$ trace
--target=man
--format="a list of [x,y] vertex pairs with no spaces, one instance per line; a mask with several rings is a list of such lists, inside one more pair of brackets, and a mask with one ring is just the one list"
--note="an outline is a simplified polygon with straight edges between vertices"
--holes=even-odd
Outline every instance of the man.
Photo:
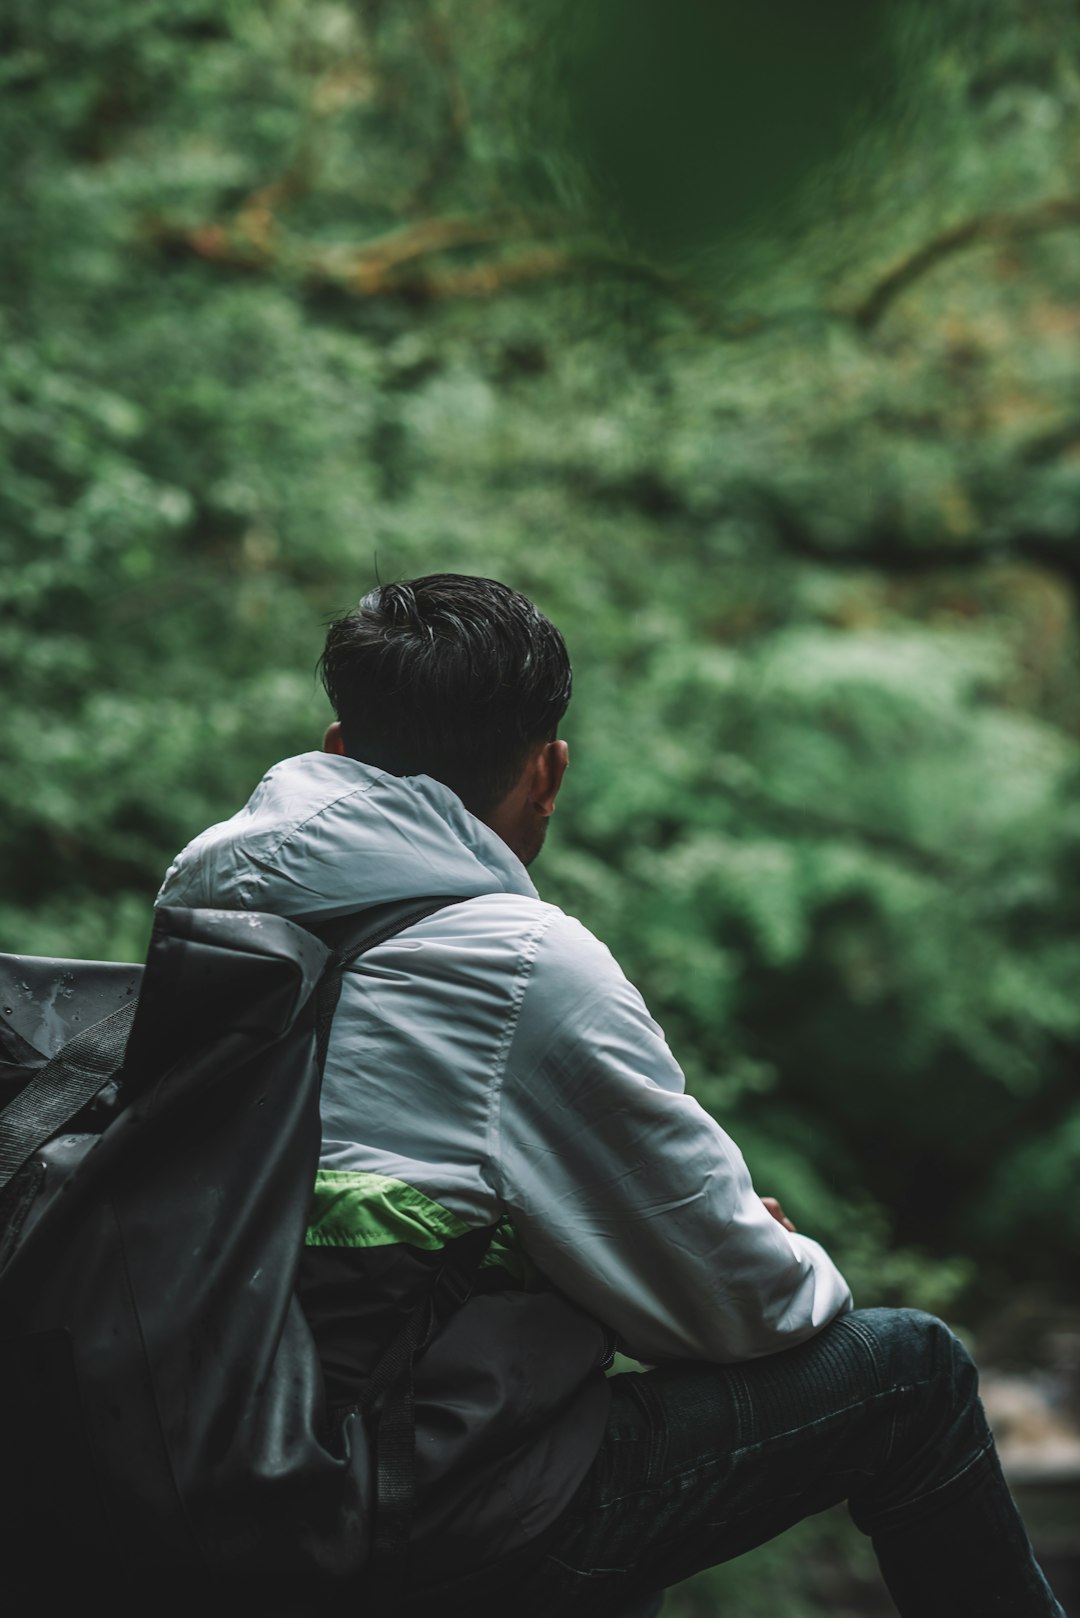
[[[525,869],[540,851],[569,759],[556,731],[570,697],[571,670],[560,634],[524,597],[491,580],[442,574],[378,588],[330,629],[321,669],[336,715],[323,750],[276,765],[239,815],[196,838],[168,871],[161,902],[272,911],[313,924],[391,899],[448,900],[424,920],[361,957],[346,975],[330,1041],[323,1092],[323,1140],[302,1287],[335,1405],[355,1399],[395,1316],[429,1281],[432,1268],[490,1226],[496,1234],[473,1294],[420,1359],[416,1376],[418,1512],[411,1575],[424,1610],[572,1614],[612,1614],[844,1497],[873,1543],[899,1610],[908,1618],[1060,1617],[1002,1480],[966,1353],[941,1323],[910,1311],[852,1312],[849,1290],[827,1254],[755,1193],[737,1147],[691,1098],[660,1030],[605,948],[579,924],[540,900]],[[604,1378],[616,1345],[656,1368],[648,1373]]]

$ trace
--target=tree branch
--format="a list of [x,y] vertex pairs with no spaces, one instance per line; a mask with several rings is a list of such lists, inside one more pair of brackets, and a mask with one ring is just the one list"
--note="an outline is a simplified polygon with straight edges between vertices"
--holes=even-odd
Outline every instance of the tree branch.
[[957,253],[976,246],[1015,241],[1080,224],[1080,198],[1064,197],[1048,200],[1016,213],[997,212],[979,216],[946,230],[892,266],[850,312],[850,319],[865,333],[876,327],[894,302],[916,282],[942,262]]
[[[415,221],[359,244],[310,245],[293,239],[277,225],[267,205],[248,201],[232,225],[214,223],[192,227],[156,220],[149,225],[150,239],[160,247],[245,273],[279,269],[310,286],[330,287],[354,297],[400,296],[422,302],[454,297],[489,296],[508,288],[576,273],[617,276],[652,286],[682,304],[699,324],[705,317],[688,286],[647,262],[593,244],[558,246],[535,245],[535,237],[548,223],[521,218],[446,216]],[[534,245],[456,268],[423,268],[420,261],[455,250],[533,240]]]

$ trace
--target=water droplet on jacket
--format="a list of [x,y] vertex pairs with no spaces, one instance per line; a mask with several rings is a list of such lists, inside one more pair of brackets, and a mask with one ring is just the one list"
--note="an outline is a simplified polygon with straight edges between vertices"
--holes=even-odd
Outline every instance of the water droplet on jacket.
[[4,1014],[9,1016],[13,1014],[13,1008],[8,1006],[3,1007]]

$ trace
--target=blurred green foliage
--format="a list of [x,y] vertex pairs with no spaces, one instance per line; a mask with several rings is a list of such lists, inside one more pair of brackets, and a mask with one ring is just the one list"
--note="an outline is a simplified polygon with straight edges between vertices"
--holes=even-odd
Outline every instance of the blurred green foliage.
[[[0,657],[3,665],[0,938],[7,949],[131,959],[143,951],[152,896],[172,853],[207,822],[231,813],[274,759],[317,744],[326,715],[311,678],[325,620],[382,578],[447,569],[493,574],[532,594],[566,631],[578,681],[567,729],[575,760],[539,883],[609,942],[663,1024],[697,1094],[743,1145],[759,1184],[837,1251],[863,1302],[916,1302],[970,1320],[1025,1289],[1067,1302],[1078,1239],[1080,995],[1077,614],[1080,585],[1080,179],[1080,20],[1068,0],[900,0],[879,9],[826,0],[749,20],[746,9],[435,0],[10,1],[4,11],[0,144],[8,186],[0,211]],[[809,1577],[814,1528],[789,1555],[721,1570],[683,1609],[767,1618],[844,1606]]]

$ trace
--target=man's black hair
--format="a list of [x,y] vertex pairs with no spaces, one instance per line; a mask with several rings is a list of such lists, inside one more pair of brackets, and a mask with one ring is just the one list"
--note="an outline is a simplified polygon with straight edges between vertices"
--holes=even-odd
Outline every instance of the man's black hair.
[[525,597],[495,580],[454,574],[437,574],[377,587],[363,598],[357,608],[331,624],[319,667],[325,689],[341,723],[344,748],[348,756],[398,775],[427,774],[451,788],[477,816],[490,811],[516,782],[530,750],[553,737],[571,696],[571,667],[562,634]]

